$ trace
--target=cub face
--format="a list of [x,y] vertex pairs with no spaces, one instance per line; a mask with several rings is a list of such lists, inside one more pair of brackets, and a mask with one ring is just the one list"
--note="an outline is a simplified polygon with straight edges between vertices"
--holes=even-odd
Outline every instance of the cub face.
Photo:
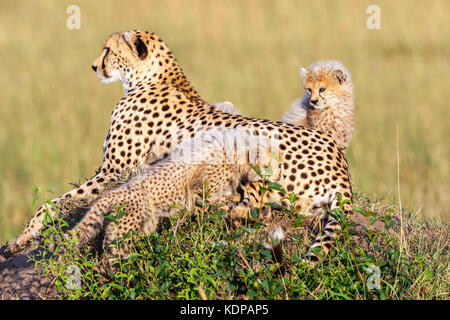
[[338,104],[342,95],[351,91],[352,86],[349,73],[343,65],[336,61],[319,61],[306,69],[302,68],[300,71],[303,78],[303,86],[305,90],[305,98],[310,108],[317,110],[332,106]]
[[154,34],[146,31],[135,30],[112,34],[103,44],[100,55],[93,61],[92,68],[103,83],[110,83],[116,81],[122,81],[130,86],[133,81],[145,79],[152,79],[164,65],[161,61],[168,61],[162,58],[168,54],[171,54],[162,40]]

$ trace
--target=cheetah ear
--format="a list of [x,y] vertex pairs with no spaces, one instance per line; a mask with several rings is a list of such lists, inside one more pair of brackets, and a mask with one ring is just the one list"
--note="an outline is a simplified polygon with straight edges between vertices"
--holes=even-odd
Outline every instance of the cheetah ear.
[[142,41],[138,36],[134,42],[134,46],[139,57],[142,60],[147,57],[148,53],[148,51],[147,47],[143,41]]
[[147,47],[143,41],[137,35],[137,38],[134,34],[130,34],[130,32],[126,32],[121,35],[122,38],[130,49],[142,60],[143,59],[148,55],[148,51]]
[[333,71],[333,75],[339,82],[341,84],[347,80],[347,79],[346,75],[343,70],[339,69],[337,69]]
[[300,67],[300,74],[303,79],[307,77],[307,71],[306,69],[302,67],[301,69]]

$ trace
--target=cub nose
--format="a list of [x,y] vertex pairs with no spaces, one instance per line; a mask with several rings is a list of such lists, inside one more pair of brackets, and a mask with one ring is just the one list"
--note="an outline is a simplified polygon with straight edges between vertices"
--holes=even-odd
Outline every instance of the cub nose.
[[318,99],[313,99],[315,100],[310,100],[310,102],[314,105],[316,105],[318,101]]
[[91,66],[94,72],[98,71],[97,70],[97,66],[95,65],[93,65]]

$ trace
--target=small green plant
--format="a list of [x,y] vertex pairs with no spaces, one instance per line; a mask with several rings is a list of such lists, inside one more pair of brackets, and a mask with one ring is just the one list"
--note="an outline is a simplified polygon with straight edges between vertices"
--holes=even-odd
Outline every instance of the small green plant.
[[[39,254],[33,258],[36,264],[43,265],[44,274],[55,278],[55,283],[63,299],[312,299],[448,299],[448,229],[442,228],[440,239],[424,240],[419,232],[409,232],[408,244],[401,247],[394,210],[390,207],[377,210],[366,210],[362,205],[369,200],[356,194],[354,211],[367,219],[367,225],[358,225],[350,217],[343,214],[341,209],[345,202],[339,199],[339,207],[330,212],[339,222],[341,226],[335,245],[327,257],[323,257],[313,269],[301,259],[309,249],[302,232],[292,233],[285,241],[283,267],[273,258],[272,252],[264,247],[267,240],[264,223],[248,220],[238,227],[233,227],[219,204],[210,204],[208,200],[208,186],[205,186],[205,196],[199,201],[195,213],[179,209],[178,214],[167,219],[167,227],[150,235],[130,233],[112,243],[113,248],[122,248],[126,242],[131,244],[129,252],[109,258],[109,264],[105,263],[105,256],[88,247],[80,253],[74,246],[76,239],[69,241],[63,236],[69,226],[64,220],[46,215],[43,246]],[[292,209],[296,198],[286,193],[286,198],[292,207],[282,209],[273,204],[266,204],[291,217],[293,230],[301,230],[301,224]],[[124,214],[123,206],[118,206],[114,212],[106,217],[118,227]],[[284,192],[278,184],[268,182],[266,188]],[[416,223],[412,228],[426,231],[424,224]],[[47,249],[49,243],[57,243],[54,250]],[[383,229],[374,228],[381,222]]]
[[[270,179],[273,174],[273,170],[271,166],[264,166],[263,169],[253,165],[253,169],[258,175],[261,179],[261,185],[259,186],[260,198],[260,207],[256,209],[251,209],[250,212],[251,217],[255,220],[259,217],[259,214],[263,211],[264,207],[279,211],[289,216],[290,218],[295,220],[295,226],[300,226],[305,218],[303,215],[295,214],[295,204],[298,197],[293,193],[289,193],[285,190],[283,186],[277,182],[270,181]],[[287,200],[289,204],[288,208],[287,208],[279,203],[270,202],[266,202],[264,196],[270,190],[272,190],[280,193],[284,195],[280,198],[280,202],[286,200]],[[279,158],[273,155],[279,164]]]

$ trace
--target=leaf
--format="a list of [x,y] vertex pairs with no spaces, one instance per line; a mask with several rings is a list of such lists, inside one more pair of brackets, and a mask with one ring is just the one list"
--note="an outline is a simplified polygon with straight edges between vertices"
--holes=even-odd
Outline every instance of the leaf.
[[121,291],[125,290],[124,289],[124,287],[119,285],[115,283],[110,283],[109,286],[117,289]]
[[277,209],[282,210],[284,207],[277,203],[270,202],[266,202],[265,205],[269,207]]
[[69,227],[69,225],[67,221],[63,220],[61,220],[60,223],[60,227]]
[[216,276],[219,277],[223,279],[228,279],[228,275],[222,270],[220,269],[216,271]]
[[261,197],[266,193],[269,189],[263,186],[260,186],[260,189],[259,189]]
[[197,205],[201,207],[204,207],[205,205],[206,204],[202,201],[203,200],[197,199],[196,204]]
[[242,227],[242,230],[247,233],[252,234],[254,233],[254,230],[252,228],[246,227]]
[[131,261],[132,262],[140,258],[141,256],[141,255],[136,253],[132,253],[124,260],[129,261]]
[[216,286],[216,282],[215,281],[210,275],[206,274],[205,273],[204,278],[207,280],[215,286]]
[[395,223],[395,221],[393,220],[391,220],[385,223],[385,229],[387,230],[391,228]]
[[48,223],[53,223],[53,220],[49,214],[48,210],[45,210],[44,218],[43,221],[45,226],[47,226],[50,224]]
[[55,212],[58,211],[58,210],[55,204],[52,200],[47,200],[46,203],[49,204],[50,204],[50,205]]
[[111,215],[105,215],[104,218],[109,220],[113,222],[114,222],[117,226],[119,222],[117,221],[115,216],[110,214]]
[[225,290],[228,292],[234,292],[235,288],[235,284],[234,286],[230,281],[227,281],[225,286]]
[[41,197],[37,196],[33,199],[32,204],[34,207],[35,203],[38,199],[41,199],[39,198]]
[[39,191],[38,187],[37,186],[33,186],[29,188],[32,189],[34,197],[35,195],[36,197]]
[[210,190],[210,184],[209,182],[205,182],[204,185],[204,190],[205,194],[209,194]]
[[307,217],[303,215],[299,215],[295,220],[295,224],[293,224],[297,227],[301,226],[306,218]]
[[285,194],[287,193],[285,189],[280,184],[276,182],[274,182],[270,183],[267,187],[269,189],[280,191],[284,193]]
[[268,279],[264,279],[262,282],[262,287],[267,291],[271,290],[270,289],[270,281],[269,283]]
[[270,166],[265,166],[264,169],[264,173],[266,177],[271,177],[273,173],[272,167]]
[[344,216],[338,208],[337,208],[332,211],[328,213],[339,222],[342,222],[344,219],[345,221]]
[[296,194],[290,193],[292,194],[288,194],[288,198],[291,204],[293,204],[297,201],[298,197]]
[[262,172],[260,168],[257,166],[252,166],[252,168],[262,179],[263,177]]
[[267,260],[270,260],[272,257],[272,253],[271,251],[266,249],[262,249],[260,252],[261,255],[265,257],[264,258]]
[[251,208],[250,211],[250,216],[255,220],[257,220],[259,216],[259,209],[255,208]]
[[125,211],[121,210],[118,214],[118,219],[120,219],[127,214],[127,211]]
[[376,216],[372,216],[369,220],[369,225],[371,225],[377,221],[378,219],[378,217]]
[[365,217],[366,215],[366,211],[364,209],[357,207],[356,208],[354,205],[353,210],[358,212],[364,215]]

